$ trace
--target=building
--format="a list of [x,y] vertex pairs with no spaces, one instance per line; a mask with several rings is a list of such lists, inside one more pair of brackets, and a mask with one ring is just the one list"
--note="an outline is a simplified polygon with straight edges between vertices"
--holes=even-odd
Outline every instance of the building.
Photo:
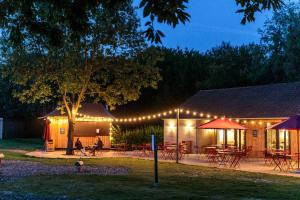
[[[84,147],[91,146],[95,143],[98,136],[100,136],[101,139],[105,148],[110,148],[111,145],[110,140],[110,136],[111,120],[113,117],[102,104],[83,103],[81,107],[78,111],[79,116],[76,121],[75,127],[74,138],[74,144],[78,137],[82,143]],[[67,146],[68,124],[67,115],[62,113],[58,110],[54,110],[46,116],[50,123],[48,124],[49,128],[49,134],[48,139],[45,140],[46,146],[50,144],[53,147],[49,149],[65,149]]]
[[[204,147],[212,145],[221,145],[225,142],[226,145],[252,146],[252,156],[262,156],[266,149],[272,149],[289,150],[294,154],[297,149],[297,136],[296,131],[276,130],[267,129],[267,127],[277,123],[291,116],[300,114],[300,81],[293,83],[285,83],[245,87],[223,89],[201,90],[181,105],[183,110],[180,114],[179,123],[179,142],[186,141],[192,141],[193,153],[198,149],[202,152]],[[225,131],[221,129],[202,129],[196,128],[204,123],[210,121],[216,117],[222,117],[225,116],[238,122],[248,129],[239,133],[233,130],[228,130],[224,138]],[[164,119],[164,143],[172,143],[176,142],[177,118]]]

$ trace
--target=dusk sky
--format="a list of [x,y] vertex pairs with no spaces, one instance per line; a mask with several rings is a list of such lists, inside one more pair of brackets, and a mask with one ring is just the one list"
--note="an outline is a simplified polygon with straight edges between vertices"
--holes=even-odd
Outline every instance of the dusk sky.
[[191,20],[185,25],[180,25],[174,29],[165,25],[159,26],[166,36],[163,40],[163,46],[176,48],[177,47],[193,49],[203,51],[220,44],[222,41],[229,42],[234,45],[246,44],[250,42],[254,42],[258,43],[260,37],[256,30],[262,27],[267,17],[271,17],[272,13],[266,11],[262,13],[258,13],[256,16],[256,21],[242,26],[240,23],[242,16],[236,13],[237,7],[234,0],[190,0],[188,7],[188,12],[191,16]]

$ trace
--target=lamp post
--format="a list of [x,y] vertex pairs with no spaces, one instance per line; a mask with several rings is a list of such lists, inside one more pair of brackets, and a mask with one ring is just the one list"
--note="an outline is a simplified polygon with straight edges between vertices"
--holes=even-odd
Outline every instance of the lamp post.
[[177,114],[176,118],[177,116],[177,120],[176,133],[176,163],[179,163],[179,124],[180,110],[181,109],[177,108],[177,113],[175,114]]

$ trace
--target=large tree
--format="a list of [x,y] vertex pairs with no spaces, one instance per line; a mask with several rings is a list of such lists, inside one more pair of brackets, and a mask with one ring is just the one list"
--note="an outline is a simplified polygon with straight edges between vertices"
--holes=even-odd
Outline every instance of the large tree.
[[[83,33],[87,31],[90,23],[88,14],[91,10],[100,6],[112,10],[118,10],[118,7],[126,2],[122,0],[67,0],[61,1],[45,0],[41,1],[37,0],[20,0],[16,1],[12,0],[2,0],[0,3],[0,26],[6,26],[10,23],[14,23],[14,28],[10,34],[11,38],[17,42],[22,41],[23,30],[25,29],[35,34],[40,34],[46,37],[54,44],[60,44],[64,34],[64,29],[57,24],[63,24],[74,32]],[[161,31],[155,28],[156,23],[164,23],[175,27],[180,23],[184,23],[189,20],[190,16],[186,11],[189,0],[138,0],[140,9],[143,9],[143,17],[148,19],[145,25],[145,31],[144,31],[146,38],[155,43],[161,43],[161,39],[164,35]],[[254,21],[255,19],[255,13],[271,9],[276,10],[283,5],[283,0],[234,0],[238,8],[237,12],[243,14],[241,22],[243,24]],[[12,17],[14,21],[8,20]],[[43,3],[43,7],[39,6]]]
[[287,4],[279,10],[275,12],[273,16],[265,22],[263,29],[260,30],[262,44],[266,47],[269,58],[269,65],[270,71],[274,77],[274,81],[278,82],[287,81],[294,81],[300,79],[300,70],[299,65],[300,61],[299,52],[300,47],[299,43],[300,37],[300,32],[299,28],[300,20],[300,3],[291,3]]
[[[63,110],[67,113],[69,125],[67,154],[71,154],[73,146],[73,135],[76,118],[79,109],[82,102],[87,99],[105,102],[112,108],[117,105],[138,99],[142,88],[149,87],[156,87],[160,76],[157,68],[152,67],[153,59],[144,53],[145,44],[141,32],[137,31],[140,25],[130,1],[125,2],[112,10],[101,5],[91,8],[87,14],[89,23],[84,32],[79,33],[73,30],[64,23],[57,23],[56,25],[61,32],[59,44],[54,46],[49,38],[42,34],[33,34],[30,29],[22,29],[20,41],[16,42],[10,38],[12,29],[11,24],[7,24],[3,30],[2,52],[5,57],[4,66],[4,74],[16,85],[13,93],[21,102],[30,103],[38,102],[43,103],[56,100]],[[55,20],[51,24],[56,22],[55,18],[60,16],[61,13],[56,14],[52,12],[53,18],[48,19],[48,14],[53,11],[44,9],[49,5],[41,3],[36,5],[39,9],[43,9],[41,17],[45,16],[48,20]]]

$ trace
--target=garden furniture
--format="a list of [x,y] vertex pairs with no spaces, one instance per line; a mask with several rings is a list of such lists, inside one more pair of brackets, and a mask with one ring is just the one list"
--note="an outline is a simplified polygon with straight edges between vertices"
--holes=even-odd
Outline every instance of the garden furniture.
[[232,160],[231,158],[230,166],[231,168],[235,168],[240,166],[240,161],[242,158],[244,156],[242,151],[235,151],[232,155]]
[[223,150],[219,150],[217,151],[218,157],[218,162],[219,166],[227,166],[231,159],[231,157],[232,151],[228,149],[221,149]]

